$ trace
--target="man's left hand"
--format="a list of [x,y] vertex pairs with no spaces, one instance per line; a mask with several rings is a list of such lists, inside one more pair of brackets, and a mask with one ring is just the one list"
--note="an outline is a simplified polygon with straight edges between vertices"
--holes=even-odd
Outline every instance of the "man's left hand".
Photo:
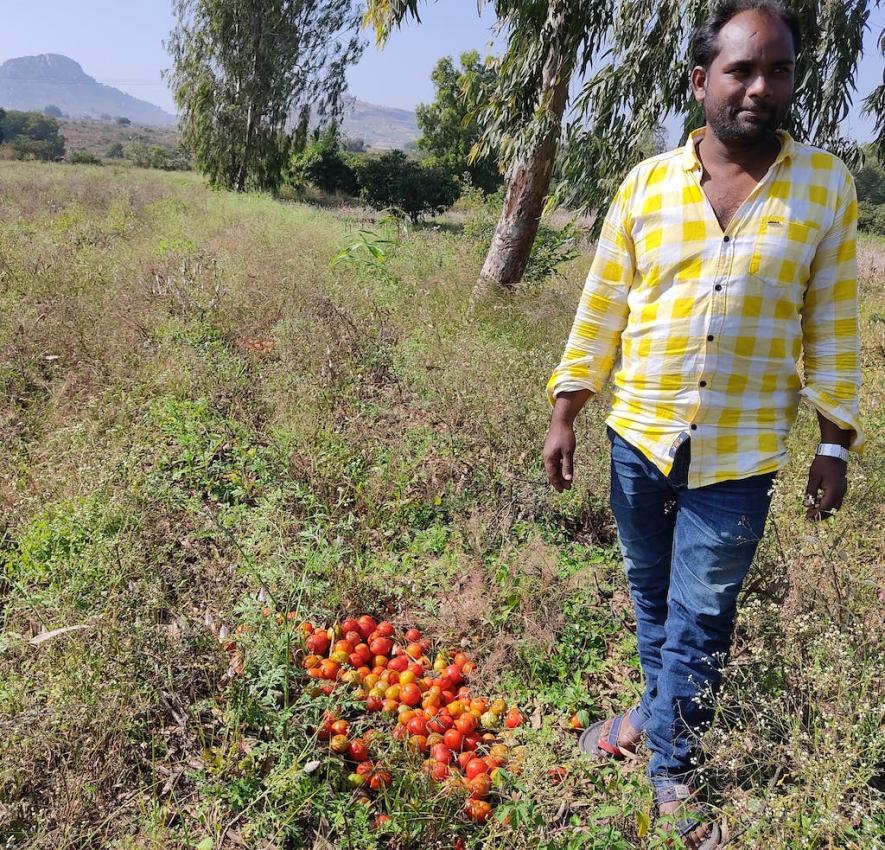
[[805,500],[808,507],[806,515],[808,519],[819,520],[827,518],[841,507],[847,490],[847,463],[838,458],[823,456],[815,456],[810,468]]

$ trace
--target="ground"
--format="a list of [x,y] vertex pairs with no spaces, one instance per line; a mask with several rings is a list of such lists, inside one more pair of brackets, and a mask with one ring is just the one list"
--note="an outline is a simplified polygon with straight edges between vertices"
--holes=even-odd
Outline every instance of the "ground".
[[[483,246],[455,225],[407,230],[349,209],[327,209],[210,191],[198,175],[0,161],[0,711],[0,839],[5,846],[42,848],[451,847],[577,850],[665,846],[640,768],[591,764],[577,757],[567,718],[580,709],[593,719],[632,703],[640,690],[631,614],[608,511],[604,398],[581,415],[576,489],[559,497],[546,486],[539,457],[548,414],[542,390],[567,334],[590,253],[511,297],[470,303]],[[711,796],[736,848],[873,848],[883,832],[882,612],[885,554],[885,243],[864,240],[860,249],[866,455],[852,461],[847,505],[831,523],[815,526],[804,521],[800,494],[816,435],[813,414],[803,408],[791,438],[792,460],[778,482],[770,524],[747,586],[719,713],[704,743]],[[319,622],[366,611],[421,628],[445,650],[463,646],[478,660],[477,682],[523,707],[530,722],[516,735],[526,760],[496,792],[496,818],[478,828],[396,747],[394,785],[369,805],[358,804],[312,731],[327,703],[304,694],[304,676],[288,662],[293,630],[261,615],[263,607]],[[247,624],[243,674],[231,681],[218,629]],[[380,810],[392,817],[382,832],[371,827]]]

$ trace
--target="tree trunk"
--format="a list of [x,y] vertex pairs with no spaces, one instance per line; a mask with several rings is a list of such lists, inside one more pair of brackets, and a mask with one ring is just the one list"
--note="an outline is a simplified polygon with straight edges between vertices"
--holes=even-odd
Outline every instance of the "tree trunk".
[[529,154],[516,160],[509,169],[509,183],[502,212],[474,293],[482,294],[497,286],[510,290],[514,289],[524,274],[538,229],[552,174],[575,56],[575,49],[567,49],[567,1],[552,3],[545,27],[551,30],[550,43],[542,75],[542,83],[538,100],[548,111],[552,120],[550,131]]

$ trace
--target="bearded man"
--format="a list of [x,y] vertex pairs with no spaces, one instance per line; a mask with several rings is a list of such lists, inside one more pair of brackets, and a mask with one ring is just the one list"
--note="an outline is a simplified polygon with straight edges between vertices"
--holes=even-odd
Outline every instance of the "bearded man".
[[692,37],[691,89],[705,111],[706,126],[692,133],[683,147],[640,163],[624,180],[610,206],[563,358],[547,385],[553,413],[544,448],[544,464],[551,484],[559,492],[572,486],[576,416],[613,370],[607,433],[611,442],[611,502],[635,611],[644,690],[640,703],[625,714],[596,723],[582,735],[581,749],[598,757],[632,757],[643,736],[650,752],[649,773],[658,806],[693,850],[710,850],[721,844],[721,827],[694,801],[699,737],[711,722],[723,664],[731,643],[738,594],[764,530],[776,474],[788,460],[785,443],[802,395],[816,408],[821,436],[810,470],[806,495],[809,519],[827,516],[841,506],[846,490],[847,448],[860,449],[863,439],[858,420],[859,352],[855,248],[857,208],[852,176],[836,156],[795,141],[781,128],[792,102],[800,37],[796,16],[778,0],[727,0]]

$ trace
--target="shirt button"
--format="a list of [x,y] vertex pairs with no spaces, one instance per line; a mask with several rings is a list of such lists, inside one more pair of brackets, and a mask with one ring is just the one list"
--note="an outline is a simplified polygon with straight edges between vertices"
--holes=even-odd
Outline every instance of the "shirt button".
[[715,286],[715,290],[717,291],[721,291],[722,287],[722,285],[720,284],[716,284]]
[[695,424],[691,424],[691,430],[697,430],[698,426]]
[[714,340],[714,336],[712,335],[708,335],[707,337],[707,341],[712,341]]
[[701,380],[699,384],[700,388],[701,386],[702,388],[707,386],[707,382],[705,380]]
[[726,243],[730,242],[730,238],[727,234],[725,237],[724,235],[723,241]]

